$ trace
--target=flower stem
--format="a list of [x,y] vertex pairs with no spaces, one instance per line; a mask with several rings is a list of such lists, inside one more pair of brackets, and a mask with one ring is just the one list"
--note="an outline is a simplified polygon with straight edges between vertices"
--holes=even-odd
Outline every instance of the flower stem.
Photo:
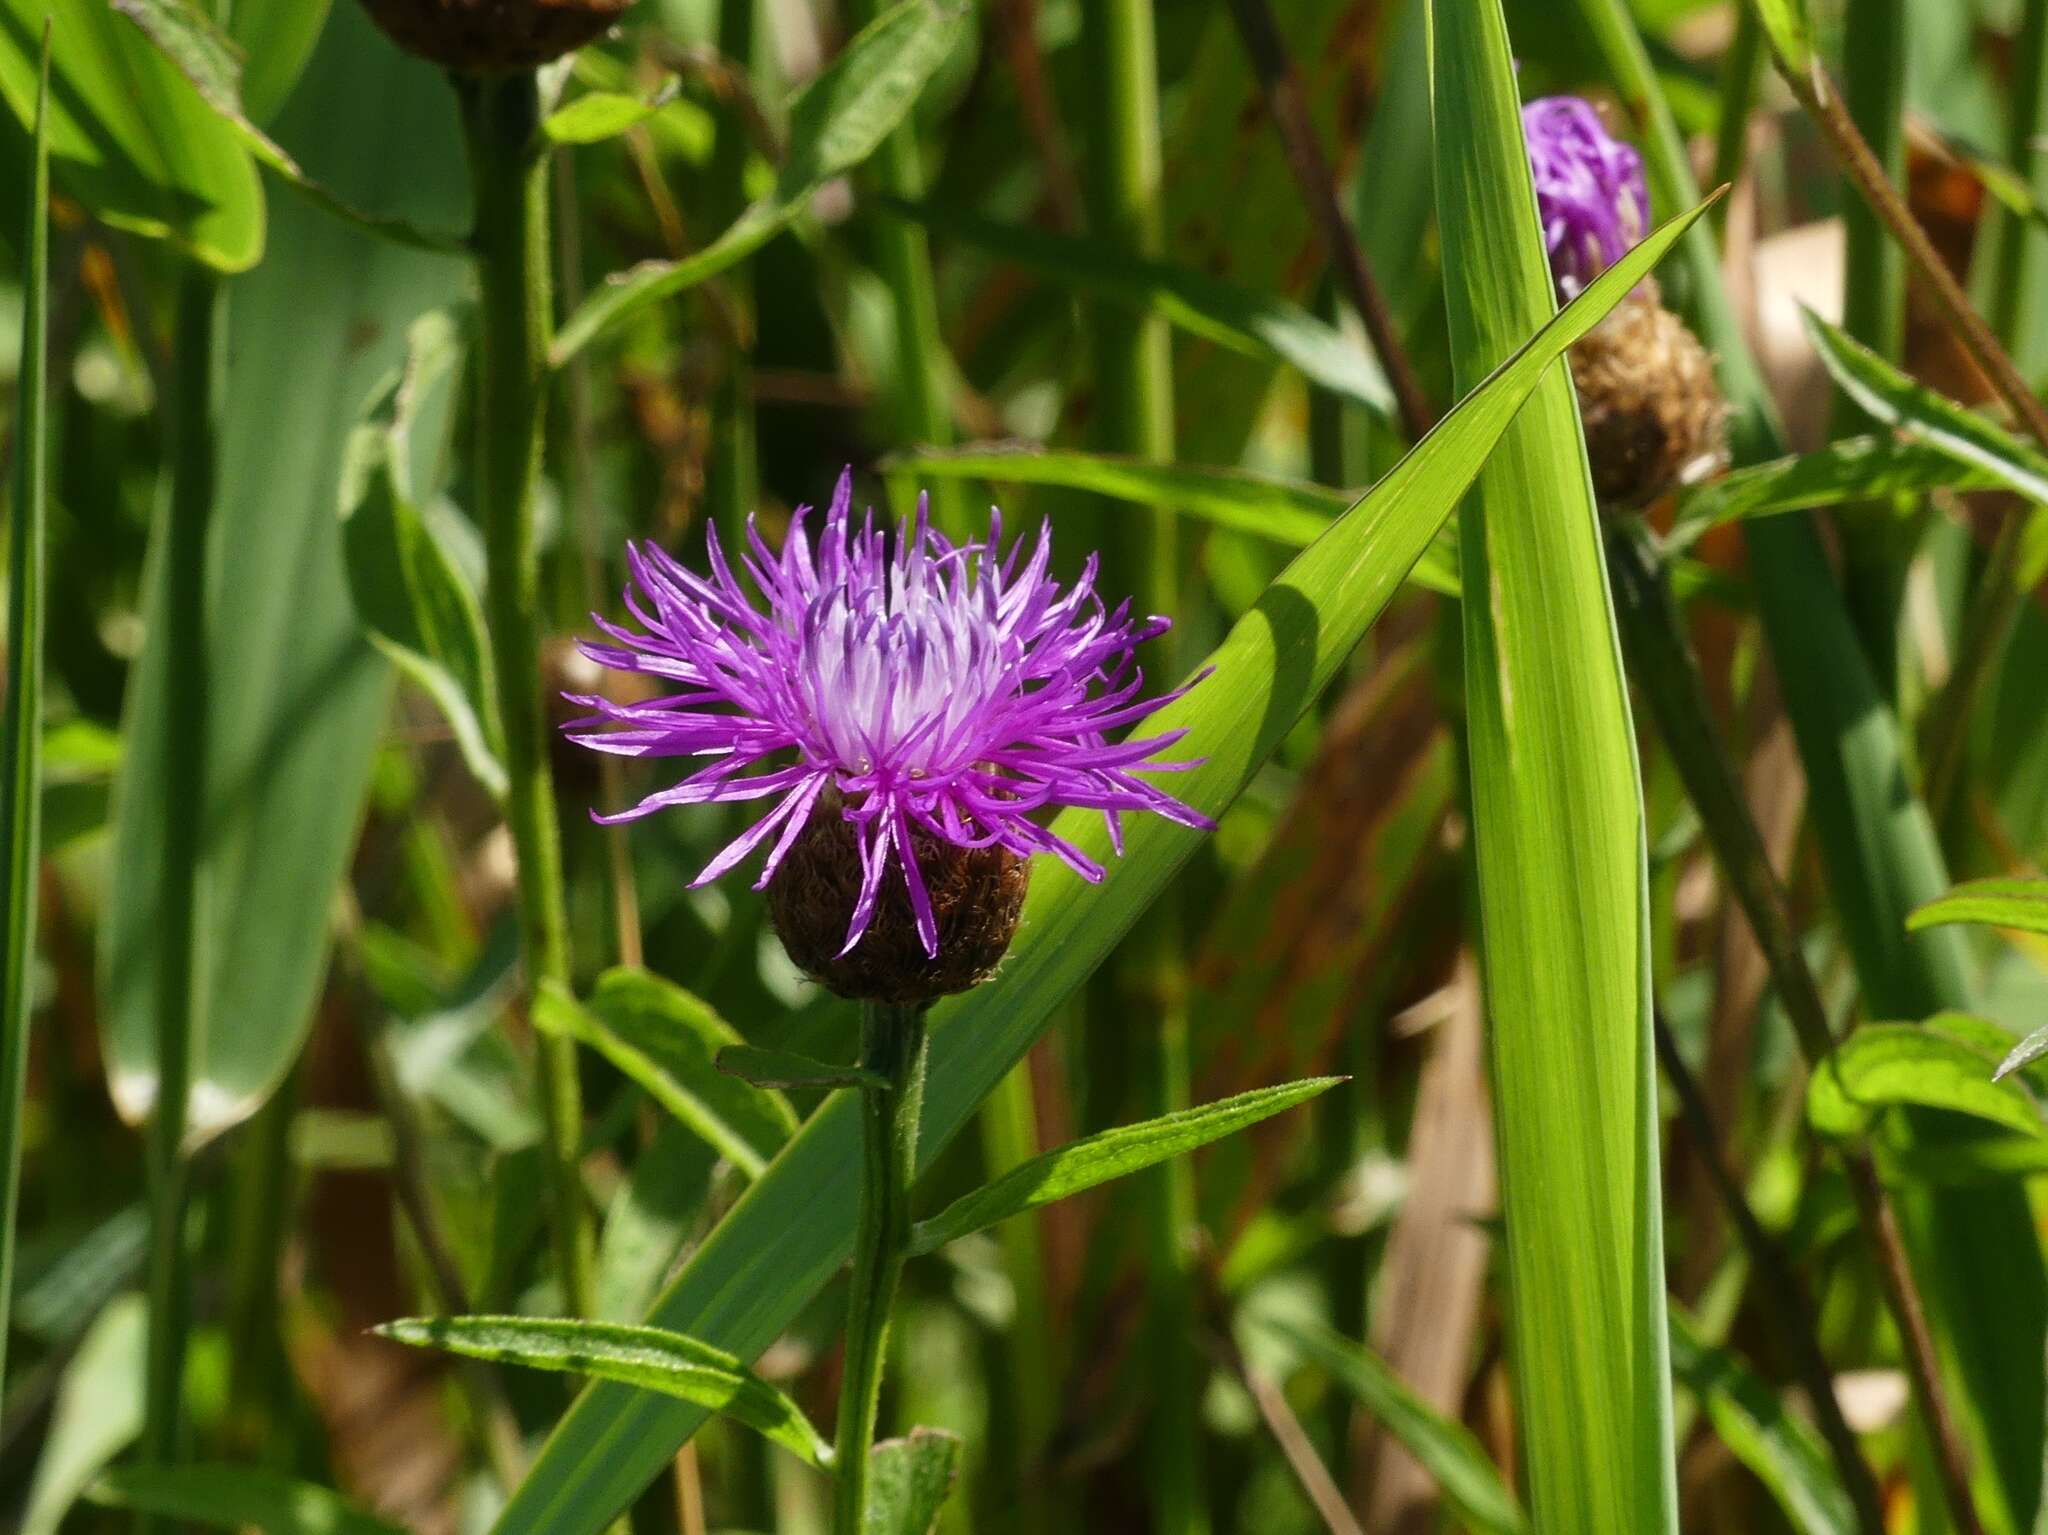
[[[457,80],[476,201],[473,243],[482,296],[476,415],[476,503],[484,531],[487,566],[486,609],[496,675],[509,792],[506,809],[517,856],[519,923],[528,986],[570,979],[560,848],[540,687],[538,564],[533,545],[534,491],[543,443],[552,301],[548,228],[548,160],[539,130],[539,91],[531,71]],[[581,1104],[574,1045],[555,1035],[538,1040],[539,1078],[556,1262],[568,1312],[587,1316],[592,1292],[591,1244],[580,1179]]]
[[862,1089],[863,1167],[836,1438],[834,1535],[860,1535],[867,1512],[869,1452],[874,1440],[891,1309],[905,1260],[910,1225],[909,1194],[915,1175],[929,1033],[922,1008],[869,1003],[863,1005],[863,1066],[883,1079],[883,1086]]

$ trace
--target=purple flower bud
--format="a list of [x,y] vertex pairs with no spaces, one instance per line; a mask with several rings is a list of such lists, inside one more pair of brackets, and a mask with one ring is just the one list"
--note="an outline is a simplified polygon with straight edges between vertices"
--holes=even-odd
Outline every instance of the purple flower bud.
[[1531,100],[1523,108],[1523,125],[1546,246],[1559,297],[1569,299],[1642,237],[1649,223],[1649,202],[1641,156],[1633,146],[1610,137],[1587,101],[1570,95]]
[[[674,805],[767,800],[768,812],[702,870],[698,885],[722,875],[759,848],[767,851],[756,889],[768,887],[803,839],[815,856],[844,842],[847,900],[834,916],[844,948],[797,961],[824,976],[897,906],[911,944],[936,960],[944,933],[965,930],[972,912],[953,919],[944,887],[985,888],[1012,906],[1020,889],[993,869],[984,880],[958,856],[992,850],[1014,860],[1049,852],[1092,881],[1104,869],[1044,825],[1050,807],[1101,809],[1120,851],[1120,814],[1151,811],[1188,826],[1210,827],[1208,819],[1136,775],[1197,765],[1155,759],[1185,732],[1110,740],[1178,695],[1146,697],[1132,652],[1170,621],[1106,607],[1093,588],[1094,560],[1070,586],[1051,578],[1048,531],[1002,550],[999,513],[985,540],[954,545],[919,517],[893,535],[851,513],[851,475],[843,476],[815,539],[800,508],[778,552],[751,527],[737,562],[759,598],[751,594],[711,531],[708,576],[697,575],[649,543],[628,548],[630,627],[595,619],[612,643],[582,647],[601,666],[658,679],[662,696],[631,704],[572,694],[591,714],[566,727],[571,738],[593,749],[631,756],[706,758],[706,765],[611,820],[634,819]],[[831,838],[806,838],[807,823]]]

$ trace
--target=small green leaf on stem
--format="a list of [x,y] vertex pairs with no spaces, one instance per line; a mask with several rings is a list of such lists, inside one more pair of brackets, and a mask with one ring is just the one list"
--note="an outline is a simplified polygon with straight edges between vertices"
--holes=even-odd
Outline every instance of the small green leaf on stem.
[[881,1441],[870,1452],[871,1497],[861,1535],[929,1535],[957,1477],[962,1442],[955,1434],[927,1427],[917,1427],[908,1437]]

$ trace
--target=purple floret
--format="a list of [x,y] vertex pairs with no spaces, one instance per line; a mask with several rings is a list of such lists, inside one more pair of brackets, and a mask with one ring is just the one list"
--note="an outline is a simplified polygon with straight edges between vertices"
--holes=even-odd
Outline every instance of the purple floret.
[[1100,808],[1120,853],[1122,811],[1151,811],[1188,826],[1210,828],[1208,819],[1133,773],[1187,769],[1197,762],[1150,760],[1184,736],[1183,729],[1112,744],[1108,733],[1143,719],[1180,694],[1144,697],[1133,649],[1171,627],[1166,617],[1133,618],[1127,603],[1110,612],[1094,591],[1095,558],[1070,588],[1049,577],[1049,530],[1002,553],[999,512],[985,541],[956,546],[929,526],[921,499],[915,526],[891,539],[869,515],[852,527],[850,473],[842,476],[814,545],[799,507],[778,555],[750,523],[740,563],[766,607],[755,604],[708,528],[709,579],[693,573],[650,543],[629,546],[625,606],[638,629],[594,619],[615,644],[584,643],[584,653],[604,667],[663,679],[671,690],[648,701],[620,705],[597,695],[567,695],[593,712],[566,727],[573,741],[625,756],[714,758],[707,766],[606,821],[627,821],[678,805],[774,798],[770,811],[710,861],[692,887],[717,879],[773,837],[756,888],[765,888],[813,814],[832,804],[860,833],[863,880],[846,941],[849,952],[866,932],[892,859],[901,869],[925,952],[937,955],[937,926],[912,843],[917,831],[963,848],[1001,846],[1020,856],[1049,851],[1092,882],[1104,869],[1035,818],[1050,806]]
[[1649,202],[1641,156],[1633,146],[1609,136],[1589,103],[1572,95],[1531,100],[1523,107],[1523,125],[1550,264],[1560,297],[1569,299],[1640,239],[1648,226]]

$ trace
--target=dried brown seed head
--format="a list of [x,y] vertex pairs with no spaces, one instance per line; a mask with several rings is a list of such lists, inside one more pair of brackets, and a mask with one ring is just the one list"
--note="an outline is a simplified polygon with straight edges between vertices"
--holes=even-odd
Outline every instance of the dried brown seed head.
[[1028,862],[1003,848],[964,848],[914,832],[914,851],[931,900],[938,931],[938,955],[926,956],[900,869],[887,872],[870,926],[853,950],[841,956],[863,872],[856,833],[829,792],[776,872],[767,892],[770,916],[789,957],[803,972],[843,997],[915,1006],[976,986],[996,973],[1015,933],[1028,883]]
[[1714,376],[1711,356],[1682,321],[1663,306],[1655,282],[1645,280],[1569,352],[1570,367],[1577,389],[1594,487],[1602,507],[1619,510],[1641,506],[1669,490],[1712,471],[1724,457],[1727,409]]
[[591,41],[618,20],[633,0],[362,0],[376,24],[403,49],[450,69],[466,73],[495,73],[537,67]]

